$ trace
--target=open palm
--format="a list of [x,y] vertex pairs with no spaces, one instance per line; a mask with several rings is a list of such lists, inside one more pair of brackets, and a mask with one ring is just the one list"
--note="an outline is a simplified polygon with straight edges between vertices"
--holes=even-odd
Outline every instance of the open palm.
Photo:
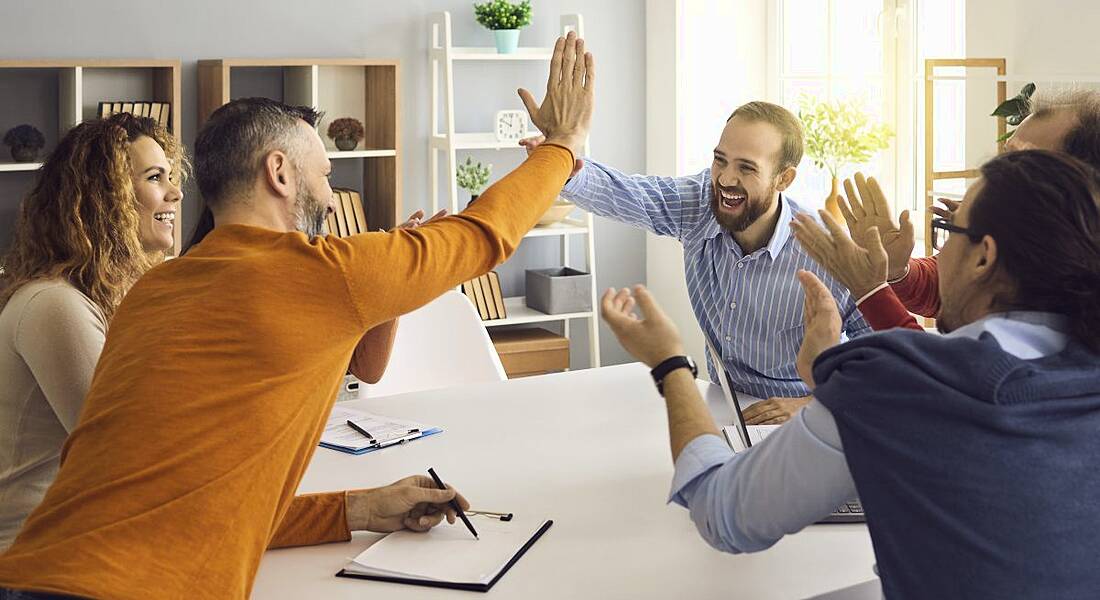
[[838,195],[837,202],[846,221],[853,240],[862,248],[868,248],[868,236],[870,228],[876,228],[888,258],[888,279],[896,279],[904,274],[915,245],[915,233],[907,210],[901,213],[899,222],[895,223],[885,196],[875,178],[864,178],[863,174],[857,172],[854,177],[855,186],[849,178],[843,181],[847,199]]

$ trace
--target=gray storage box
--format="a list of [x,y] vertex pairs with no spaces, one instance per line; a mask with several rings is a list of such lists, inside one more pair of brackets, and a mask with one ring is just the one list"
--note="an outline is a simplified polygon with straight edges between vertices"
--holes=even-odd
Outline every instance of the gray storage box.
[[591,274],[567,267],[557,268],[526,270],[526,303],[528,307],[549,314],[557,314],[592,311],[591,292],[593,283]]

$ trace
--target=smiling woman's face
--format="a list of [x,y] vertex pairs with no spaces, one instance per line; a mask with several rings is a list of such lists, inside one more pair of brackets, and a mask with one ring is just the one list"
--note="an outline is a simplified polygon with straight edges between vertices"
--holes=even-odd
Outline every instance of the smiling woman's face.
[[178,185],[170,179],[171,167],[162,147],[152,138],[143,135],[129,145],[129,156],[133,168],[132,179],[138,207],[139,221],[139,238],[146,253],[162,252],[171,248],[174,242],[173,234],[178,205],[182,198],[182,193]]

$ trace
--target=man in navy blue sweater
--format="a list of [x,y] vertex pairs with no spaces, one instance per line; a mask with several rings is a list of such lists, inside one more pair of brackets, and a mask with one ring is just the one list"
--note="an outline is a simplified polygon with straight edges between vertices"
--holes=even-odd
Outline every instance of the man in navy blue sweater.
[[[703,538],[727,553],[759,551],[829,514],[836,505],[858,494],[864,506],[884,591],[888,598],[1095,598],[1100,592],[1100,501],[1100,472],[1094,466],[1100,450],[1100,194],[1090,168],[1068,156],[1034,150],[1001,155],[983,166],[953,221],[938,224],[949,233],[939,256],[942,336],[898,329],[839,344],[840,318],[832,297],[815,275],[798,273],[806,295],[806,334],[799,356],[799,371],[815,396],[805,409],[759,444],[735,456],[722,441],[687,369],[672,370],[662,380],[676,470],[670,500],[687,507]],[[634,292],[609,290],[602,300],[602,314],[627,350],[653,368],[684,352],[677,330],[640,285]],[[852,243],[838,228],[817,242],[840,245]],[[641,320],[631,312],[636,299],[644,315]]]

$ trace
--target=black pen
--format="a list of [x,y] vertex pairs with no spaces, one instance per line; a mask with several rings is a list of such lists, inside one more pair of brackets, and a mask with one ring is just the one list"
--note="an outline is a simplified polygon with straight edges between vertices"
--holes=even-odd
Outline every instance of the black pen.
[[351,420],[347,420],[346,424],[353,429],[366,437],[370,440],[371,444],[376,444],[377,442],[371,434],[366,430],[359,426]]
[[[458,516],[463,522],[469,530],[475,537],[475,539],[480,539],[477,532],[459,505],[456,497],[449,502],[450,506],[455,510]],[[447,490],[446,486],[435,472],[433,468],[429,468],[428,472],[440,490]]]

